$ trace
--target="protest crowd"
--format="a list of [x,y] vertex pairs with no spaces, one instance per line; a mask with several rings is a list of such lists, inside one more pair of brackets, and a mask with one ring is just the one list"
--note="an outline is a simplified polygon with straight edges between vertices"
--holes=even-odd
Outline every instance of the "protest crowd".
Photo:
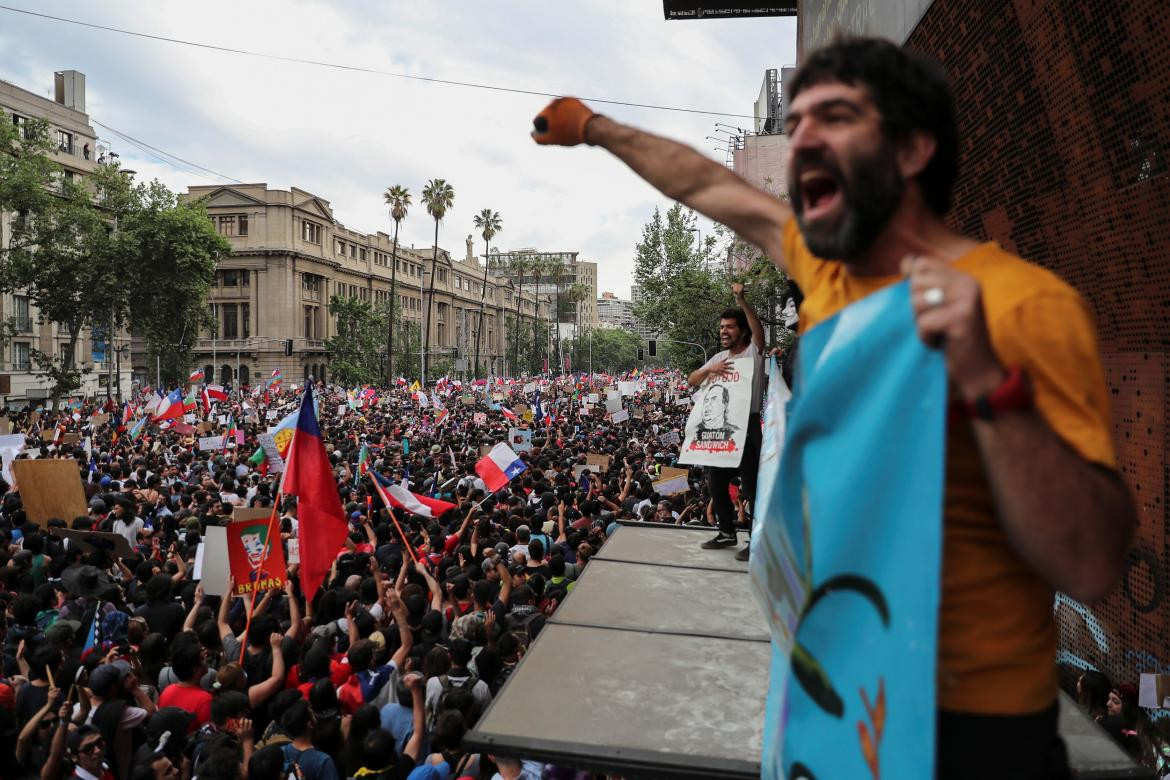
[[[701,468],[673,472],[690,401],[680,374],[663,372],[629,377],[574,376],[471,383],[442,380],[432,388],[290,387],[276,375],[262,388],[230,394],[217,387],[167,395],[145,388],[126,404],[91,402],[10,414],[11,430],[25,441],[14,463],[66,462],[77,475],[88,511],[71,517],[30,518],[7,454],[0,520],[0,598],[5,612],[0,700],[0,776],[7,778],[338,778],[577,777],[571,770],[465,752],[462,741],[620,520],[715,526]],[[287,434],[313,416],[326,461],[323,479],[336,496],[347,524],[334,549],[320,549],[308,509],[305,477],[281,494],[286,459],[307,458]],[[274,530],[272,540],[253,535],[242,571],[211,538],[245,513]],[[484,470],[485,453],[502,444],[511,463]],[[328,569],[316,583],[304,567],[323,556]]]

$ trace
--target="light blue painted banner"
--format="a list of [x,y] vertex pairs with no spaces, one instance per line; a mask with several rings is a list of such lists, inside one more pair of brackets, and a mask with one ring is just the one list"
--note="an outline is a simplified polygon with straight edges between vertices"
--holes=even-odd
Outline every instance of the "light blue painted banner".
[[[897,284],[856,302],[806,333],[801,339],[793,401],[789,405],[783,452],[761,469],[758,491],[759,528],[753,536],[753,580],[773,605],[765,610],[773,627],[773,654],[765,723],[762,778],[797,780],[884,778],[928,780],[934,776],[937,625],[940,585],[947,376],[941,354],[922,345],[915,329],[907,284]],[[765,442],[761,460],[767,464],[773,443]],[[783,401],[771,393],[768,407]]]

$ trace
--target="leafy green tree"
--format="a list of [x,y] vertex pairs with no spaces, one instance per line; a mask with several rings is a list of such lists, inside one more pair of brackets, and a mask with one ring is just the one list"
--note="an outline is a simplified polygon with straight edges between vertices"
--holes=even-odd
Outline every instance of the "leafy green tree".
[[482,337],[483,321],[488,280],[488,259],[490,255],[490,240],[502,230],[502,221],[499,213],[485,207],[479,214],[474,217],[474,224],[480,230],[485,242],[484,276],[482,282],[481,297],[476,335],[475,351],[473,369],[473,377],[478,378],[480,374],[480,348]]
[[421,373],[421,382],[424,387],[427,381],[426,373],[433,305],[433,293],[438,260],[438,238],[439,224],[447,212],[453,205],[454,193],[453,187],[443,179],[432,179],[425,186],[422,195],[422,200],[435,223],[432,265],[425,319],[423,325],[423,351]]
[[203,201],[185,202],[156,180],[150,184],[133,188],[130,205],[121,221],[117,238],[121,261],[126,265],[127,323],[131,331],[146,340],[148,354],[157,360],[164,383],[182,383],[185,379],[192,349],[200,331],[208,322],[209,314],[205,303],[211,289],[218,260],[231,252],[231,244],[213,228]]
[[516,304],[515,317],[511,331],[513,350],[512,371],[520,374],[519,367],[526,364],[521,362],[520,355],[520,345],[521,341],[520,334],[522,319],[521,307],[523,290],[524,276],[530,269],[530,260],[521,254],[513,254],[509,260],[509,270],[515,280],[516,288]]
[[[733,303],[726,270],[715,254],[715,236],[709,236],[700,246],[695,237],[696,215],[679,204],[674,204],[663,216],[657,208],[650,221],[643,227],[642,237],[635,250],[635,282],[642,287],[643,296],[633,311],[638,319],[672,342],[691,342],[703,345],[708,356],[719,350],[717,327],[719,313]],[[667,343],[666,347],[673,365],[685,368],[696,368],[703,358],[698,349],[681,343]]]
[[[393,305],[398,306],[396,286],[398,236],[400,224],[406,217],[411,201],[411,196],[408,189],[401,185],[394,185],[386,189],[384,196],[384,201],[390,208],[390,216],[395,226],[393,241],[390,297]],[[388,379],[393,383],[394,377],[394,334],[395,318],[390,316],[388,324],[387,341],[386,350],[388,358],[386,369]]]
[[641,343],[640,337],[635,333],[616,328],[584,328],[578,335],[567,342],[565,348],[572,358],[574,370],[588,371],[591,363],[593,372],[612,374],[627,372],[639,366],[637,359],[637,350]]
[[390,306],[385,304],[373,305],[357,298],[333,295],[328,302],[329,313],[336,319],[336,334],[326,341],[332,375],[336,382],[345,385],[354,385],[377,382],[383,374],[383,336],[387,331],[387,322],[391,316]]

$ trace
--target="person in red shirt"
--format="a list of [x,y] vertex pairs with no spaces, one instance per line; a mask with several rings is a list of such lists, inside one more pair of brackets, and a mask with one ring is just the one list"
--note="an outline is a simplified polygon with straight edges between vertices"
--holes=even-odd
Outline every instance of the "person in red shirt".
[[189,731],[193,733],[201,726],[210,721],[210,714],[212,695],[200,686],[200,681],[207,671],[207,667],[201,647],[198,642],[180,641],[173,647],[171,655],[171,667],[179,681],[168,686],[164,689],[158,700],[158,708],[177,707],[193,714],[194,718],[190,725]]

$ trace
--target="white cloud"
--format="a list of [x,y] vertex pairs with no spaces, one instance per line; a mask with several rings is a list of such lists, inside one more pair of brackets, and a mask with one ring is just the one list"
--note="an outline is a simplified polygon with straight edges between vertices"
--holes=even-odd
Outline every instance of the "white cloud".
[[[460,253],[476,212],[488,206],[503,214],[500,248],[524,246],[577,251],[599,263],[599,287],[628,295],[634,245],[653,208],[669,202],[600,149],[540,149],[527,137],[532,117],[547,101],[542,97],[441,85],[234,55],[86,29],[0,11],[0,77],[43,94],[54,70],[72,67],[87,73],[88,107],[93,118],[178,156],[239,179],[307,189],[329,200],[341,222],[369,232],[390,227],[380,195],[389,184],[407,184],[417,201],[402,229],[404,242],[429,246],[434,228],[417,199],[427,178],[444,177],[456,188],[455,204],[441,228],[440,243]],[[423,76],[670,106],[749,113],[765,69],[795,61],[795,22],[791,19],[664,21],[659,0],[585,0],[573,3],[490,2],[276,2],[132,3],[106,1],[38,3],[39,12],[218,45]],[[704,136],[713,134],[715,121],[745,126],[742,120],[594,103],[595,110],[695,146],[722,161]],[[159,162],[106,133],[102,134],[142,177],[157,177],[176,190],[209,180]]]

